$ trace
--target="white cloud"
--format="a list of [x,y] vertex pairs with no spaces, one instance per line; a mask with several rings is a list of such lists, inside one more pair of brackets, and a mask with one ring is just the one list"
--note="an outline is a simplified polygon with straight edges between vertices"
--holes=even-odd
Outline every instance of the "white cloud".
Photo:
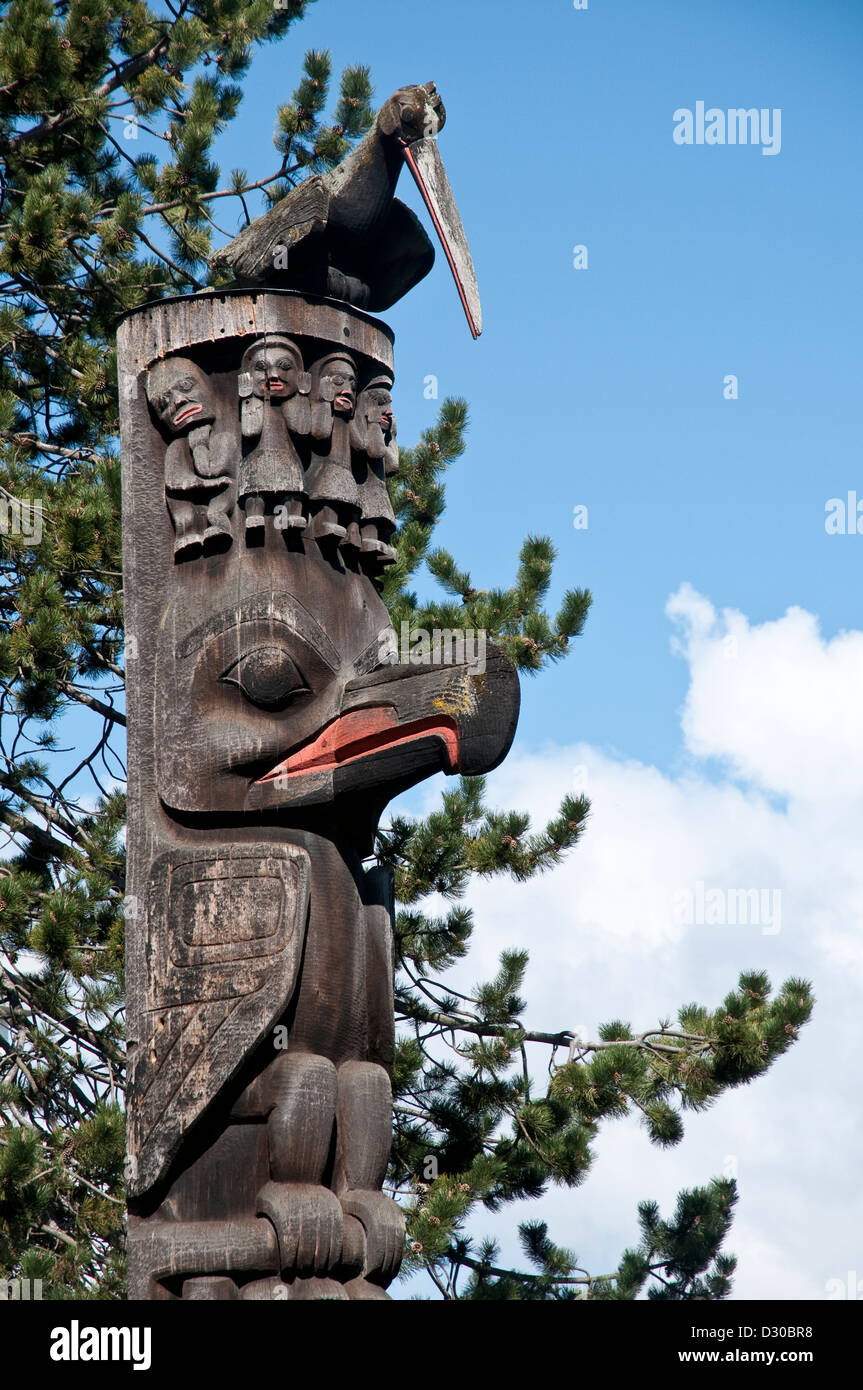
[[[583,840],[561,868],[521,886],[498,879],[474,884],[468,896],[478,923],[470,958],[447,978],[461,990],[494,973],[500,950],[522,944],[532,952],[526,985],[527,1025],[548,1030],[584,1027],[595,1037],[598,1024],[615,1016],[646,1027],[693,999],[715,1008],[745,968],[765,968],[775,987],[792,974],[814,981],[817,1011],[795,1046],[763,1079],[722,1098],[708,1114],[687,1116],[685,1140],[673,1151],[654,1150],[635,1120],[608,1125],[600,1136],[593,1172],[577,1192],[553,1189],[541,1202],[522,1205],[515,1219],[548,1218],[552,1237],[574,1248],[593,1271],[612,1267],[624,1246],[636,1240],[636,1202],[655,1197],[669,1214],[677,1192],[719,1175],[730,1158],[738,1165],[742,1200],[728,1246],[740,1259],[735,1296],[786,1300],[823,1298],[826,1282],[863,1267],[859,1139],[860,1103],[853,1069],[858,1048],[863,947],[863,893],[860,858],[863,745],[857,726],[863,675],[863,632],[822,639],[814,616],[794,608],[779,620],[751,626],[739,612],[717,613],[706,599],[685,585],[668,601],[676,651],[689,662],[691,681],[682,715],[686,765],[674,775],[583,744],[514,751],[489,782],[492,804],[530,810],[535,827],[554,812],[564,792],[586,788],[593,811]],[[675,912],[676,895],[701,883],[708,890],[781,892],[781,926],[685,924]],[[504,1241],[504,1258],[520,1259],[512,1234]],[[487,1218],[476,1229],[499,1233],[501,1218]],[[537,1077],[548,1054],[534,1057]]]
[[669,601],[665,611],[679,629],[678,649],[690,663],[692,680],[682,718],[687,748],[696,756],[726,758],[736,774],[768,790],[800,801],[859,802],[863,797],[863,740],[859,736],[860,698],[863,687],[863,631],[842,632],[828,642],[821,638],[817,617],[794,606],[782,618],[752,627],[741,613],[725,609],[720,618],[709,603],[686,584]]

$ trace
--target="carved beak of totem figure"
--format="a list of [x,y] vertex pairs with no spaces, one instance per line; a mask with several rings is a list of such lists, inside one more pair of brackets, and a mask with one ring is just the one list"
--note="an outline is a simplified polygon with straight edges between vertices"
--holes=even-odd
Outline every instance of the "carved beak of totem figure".
[[[269,590],[240,600],[189,630],[178,631],[170,614],[160,639],[159,677],[175,696],[157,710],[156,739],[159,793],[166,807],[186,814],[291,812],[378,790],[383,802],[435,772],[474,774],[490,771],[505,757],[515,733],[519,702],[518,676],[510,660],[481,633],[436,632],[398,655],[396,635],[388,625],[380,629],[373,608],[357,604],[338,648],[309,609],[291,595]],[[320,599],[332,577],[321,566],[306,599]]]
[[519,704],[518,678],[513,666],[498,648],[488,643],[480,663],[386,666],[346,684],[339,714],[315,736],[294,749],[249,789],[249,808],[313,803],[361,790],[385,789],[388,797],[437,771],[470,775],[491,770],[504,758],[514,736]]
[[[428,210],[454,279],[472,336],[476,340],[482,331],[482,316],[478,287],[471,254],[462,223],[437,145],[436,135],[445,122],[445,110],[433,82],[421,89],[427,94],[421,123],[417,118],[417,113],[408,108],[401,111],[401,133],[397,136],[403,150],[404,158]],[[415,127],[416,137],[410,134]]]

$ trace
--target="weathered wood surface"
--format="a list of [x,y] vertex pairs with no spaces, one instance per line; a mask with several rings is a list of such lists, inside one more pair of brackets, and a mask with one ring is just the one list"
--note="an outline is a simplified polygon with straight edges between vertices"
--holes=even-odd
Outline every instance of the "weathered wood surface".
[[390,797],[434,772],[484,772],[505,756],[515,729],[519,693],[514,669],[489,643],[483,669],[468,661],[397,664],[393,631],[375,581],[394,554],[385,476],[395,466],[391,334],[356,308],[279,290],[203,294],[139,310],[119,330],[129,734],[129,871],[127,919],[129,1086],[130,1296],[165,1299],[380,1299],[400,1266],[404,1227],[398,1207],[381,1193],[391,1135],[392,993],[392,885],[385,872],[364,869],[380,814]]
[[433,83],[400,88],[380,109],[370,132],[336,168],[324,175],[312,175],[214,255],[214,262],[229,267],[238,282],[277,285],[330,296],[376,312],[390,307],[431,270],[435,251],[416,215],[393,195],[404,160],[404,145],[443,128],[445,110]]

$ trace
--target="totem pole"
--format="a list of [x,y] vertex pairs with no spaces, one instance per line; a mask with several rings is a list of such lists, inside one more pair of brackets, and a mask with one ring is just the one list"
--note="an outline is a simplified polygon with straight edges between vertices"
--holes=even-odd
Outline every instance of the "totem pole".
[[392,333],[368,312],[388,307],[429,271],[435,253],[419,221],[393,194],[399,170],[407,162],[430,210],[475,337],[481,328],[473,266],[435,144],[445,114],[433,84],[402,89],[383,106],[369,135],[332,174],[310,178],[219,253],[237,277],[233,286],[148,305],[128,315],[119,331],[129,738],[129,878],[127,891],[129,1296],[135,1299],[383,1299],[401,1261],[405,1230],[399,1207],[382,1192],[391,1139],[391,1068],[394,1042],[391,877],[368,866],[379,817],[390,799],[435,772],[474,774],[494,768],[510,747],[518,714],[518,676],[501,652],[488,643],[483,665],[401,662],[378,580],[396,558],[387,477],[396,470]]

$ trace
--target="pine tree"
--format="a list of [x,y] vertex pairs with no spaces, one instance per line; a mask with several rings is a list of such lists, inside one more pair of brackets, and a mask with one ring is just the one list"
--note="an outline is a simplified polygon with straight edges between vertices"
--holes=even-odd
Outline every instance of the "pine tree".
[[[206,258],[230,234],[215,218],[253,215],[310,173],[330,169],[372,125],[372,81],[363,66],[343,71],[335,98],[329,53],[307,52],[293,96],[277,110],[275,169],[256,177],[235,169],[224,182],[213,157],[217,136],[239,111],[243,79],[257,44],[283,39],[307,10],[308,0],[166,0],[163,13],[138,0],[3,0],[0,9],[0,817],[6,852],[0,864],[0,1277],[42,1279],[46,1297],[123,1297],[123,656],[117,395],[113,339],[119,315],[149,300],[214,284]],[[382,828],[375,853],[396,873],[399,1044],[395,1077],[396,1115],[391,1181],[409,1213],[408,1267],[424,1268],[444,1298],[560,1299],[565,1298],[724,1298],[734,1262],[721,1251],[736,1196],[731,1182],[684,1192],[670,1221],[647,1202],[639,1208],[640,1242],[608,1276],[592,1276],[537,1223],[521,1226],[527,1270],[498,1269],[493,1240],[476,1245],[465,1232],[468,1220],[558,1183],[575,1187],[589,1171],[592,1141],[603,1119],[637,1110],[656,1144],[673,1145],[682,1133],[680,1110],[704,1108],[725,1090],[758,1077],[793,1041],[812,1008],[808,985],[792,979],[773,998],[765,976],[746,975],[717,1011],[691,1006],[646,1033],[612,1021],[593,1043],[522,1027],[525,952],[505,952],[497,976],[466,997],[447,990],[441,976],[468,950],[474,923],[462,900],[474,876],[524,880],[553,868],[579,842],[590,809],[584,797],[566,797],[549,825],[533,830],[527,814],[489,807],[484,779],[472,777],[446,790],[438,810],[421,820],[393,814]],[[545,611],[555,552],[541,536],[525,540],[510,587],[484,590],[431,540],[444,508],[445,474],[465,449],[466,403],[448,399],[416,448],[404,449],[391,492],[399,524],[399,560],[383,590],[396,625],[485,628],[527,676],[568,655],[587,618],[590,594],[570,591],[554,617]],[[421,572],[437,580],[444,597],[422,604],[410,586]],[[535,1085],[527,1049],[553,1055],[548,1083]],[[448,901],[446,915],[433,918],[422,906],[432,892]]]

